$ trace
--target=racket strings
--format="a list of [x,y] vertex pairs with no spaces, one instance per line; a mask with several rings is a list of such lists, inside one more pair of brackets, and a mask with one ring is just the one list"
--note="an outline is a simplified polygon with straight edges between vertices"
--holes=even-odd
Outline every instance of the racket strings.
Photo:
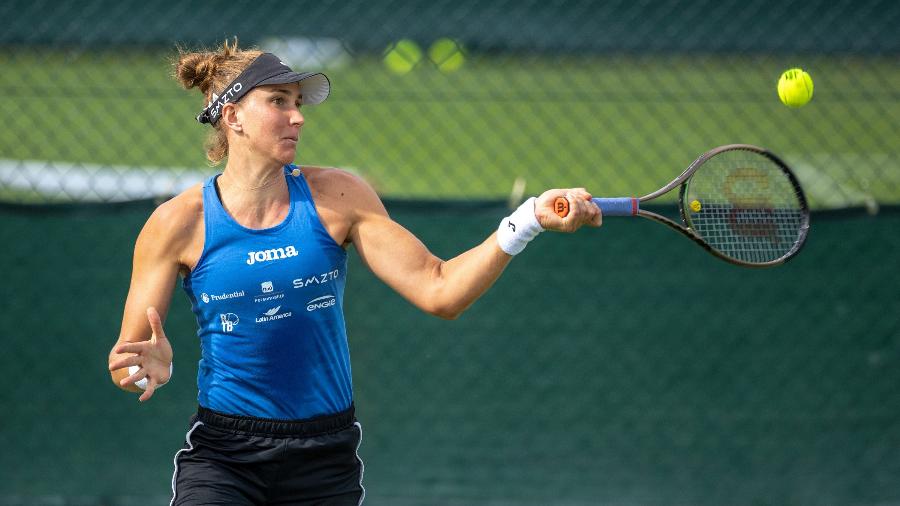
[[806,214],[797,191],[788,176],[779,165],[764,155],[748,151],[725,151],[706,161],[691,177],[683,194],[685,214],[689,226],[711,246],[726,256],[747,263],[765,263],[777,260],[788,254],[800,240]]

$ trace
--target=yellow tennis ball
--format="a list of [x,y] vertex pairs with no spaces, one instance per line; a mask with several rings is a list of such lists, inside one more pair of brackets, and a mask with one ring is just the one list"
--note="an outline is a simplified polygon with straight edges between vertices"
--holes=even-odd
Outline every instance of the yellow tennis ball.
[[453,72],[459,69],[465,61],[465,56],[461,44],[452,39],[446,38],[442,38],[435,41],[429,49],[428,54],[429,58],[437,67],[441,71],[445,73]]
[[702,207],[700,202],[698,201],[700,200],[694,200],[690,203],[690,207],[693,212],[698,212],[700,211]]
[[810,101],[813,95],[813,81],[808,73],[799,68],[794,68],[786,71],[781,75],[777,86],[779,98],[785,105],[795,108],[803,106]]
[[417,43],[408,39],[401,39],[385,49],[383,60],[384,65],[393,72],[400,75],[408,73],[415,67],[422,58],[423,54]]

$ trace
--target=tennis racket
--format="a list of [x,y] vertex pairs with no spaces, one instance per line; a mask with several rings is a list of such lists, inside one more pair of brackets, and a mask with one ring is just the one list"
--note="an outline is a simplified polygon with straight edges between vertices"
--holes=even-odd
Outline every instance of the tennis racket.
[[[797,254],[807,238],[809,227],[809,210],[802,188],[791,170],[783,161],[768,150],[751,145],[733,144],[715,148],[701,155],[673,181],[656,191],[639,198],[593,198],[604,216],[638,216],[659,222],[683,234],[717,257],[737,265],[756,267],[764,267],[782,264]],[[658,214],[641,208],[642,204],[665,194],[680,186],[678,204],[682,220],[681,224]],[[569,202],[561,196],[554,201],[554,211],[563,218],[569,213]]]

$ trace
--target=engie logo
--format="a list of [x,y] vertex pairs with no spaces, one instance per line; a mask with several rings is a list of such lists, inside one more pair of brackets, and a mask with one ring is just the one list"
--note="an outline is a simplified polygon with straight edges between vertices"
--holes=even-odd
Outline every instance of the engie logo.
[[308,301],[306,308],[308,312],[316,311],[316,310],[333,306],[336,304],[336,298],[332,295],[328,295],[320,297]]
[[295,256],[299,254],[295,246],[291,245],[291,246],[277,248],[260,251],[252,251],[248,252],[248,258],[246,262],[248,265],[252,265],[257,262],[273,261]]

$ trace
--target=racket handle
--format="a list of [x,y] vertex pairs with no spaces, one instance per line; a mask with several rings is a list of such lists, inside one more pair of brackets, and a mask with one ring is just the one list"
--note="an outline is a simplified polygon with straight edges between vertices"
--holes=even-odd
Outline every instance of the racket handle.
[[[592,200],[600,209],[603,216],[633,216],[637,215],[639,208],[639,199],[631,197],[624,198],[593,198]],[[564,197],[558,197],[554,202],[554,209],[557,215],[561,217],[567,216],[569,212],[569,205],[568,200]]]

